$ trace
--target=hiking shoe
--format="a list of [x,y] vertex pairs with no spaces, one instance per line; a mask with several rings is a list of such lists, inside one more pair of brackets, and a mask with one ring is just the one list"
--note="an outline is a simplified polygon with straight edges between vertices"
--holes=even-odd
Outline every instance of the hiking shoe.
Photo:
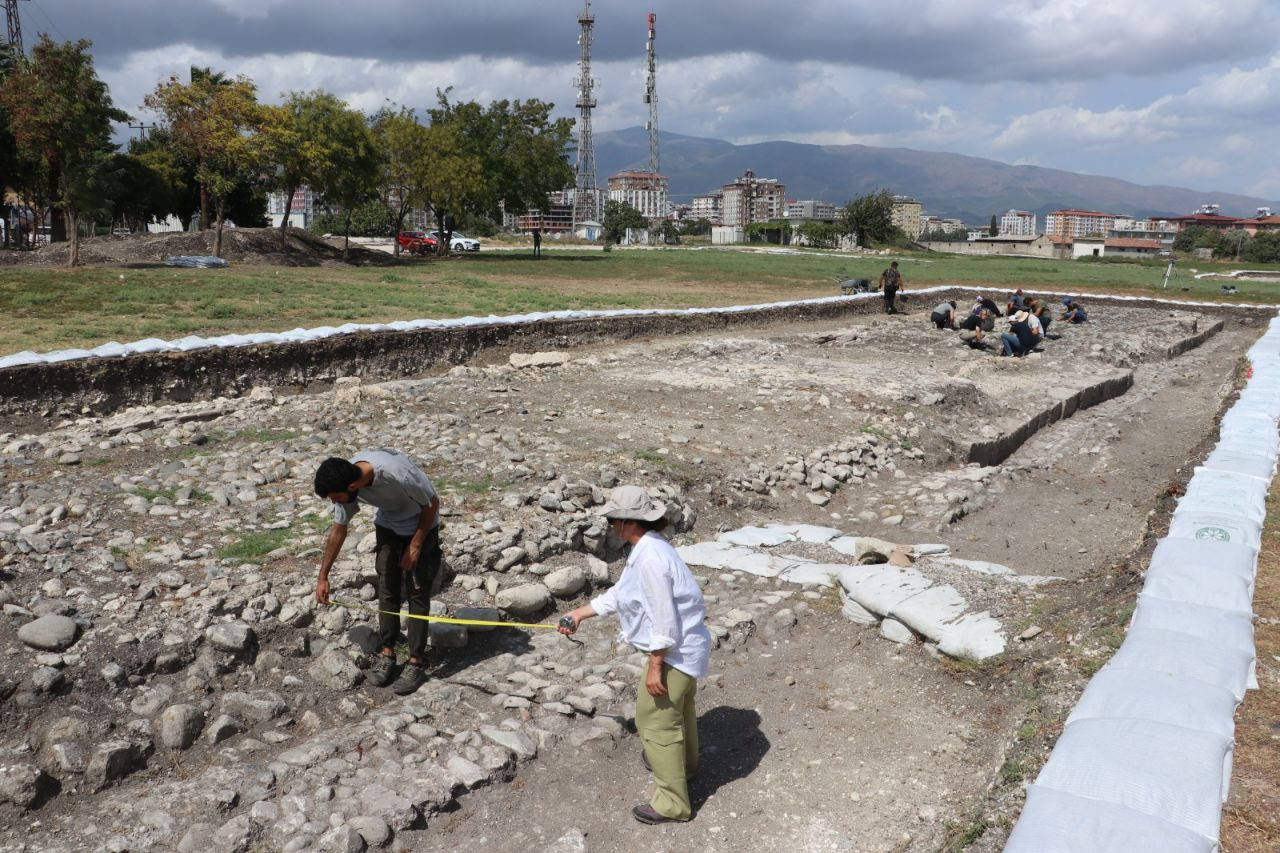
[[673,818],[669,818],[657,812],[651,805],[646,803],[635,807],[632,810],[633,817],[638,821],[644,824],[653,825],[671,822],[683,822]]
[[396,665],[396,657],[378,654],[366,674],[366,679],[373,687],[384,687],[391,682]]
[[403,669],[399,677],[391,686],[392,691],[397,695],[408,695],[413,693],[427,681],[427,673],[421,664],[407,663]]

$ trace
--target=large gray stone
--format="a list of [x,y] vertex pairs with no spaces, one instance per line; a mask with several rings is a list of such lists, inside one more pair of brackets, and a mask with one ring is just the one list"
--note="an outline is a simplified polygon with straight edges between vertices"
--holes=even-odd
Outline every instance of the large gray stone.
[[364,813],[377,816],[385,821],[395,830],[404,830],[415,824],[420,814],[418,808],[408,799],[380,784],[375,783],[363,787],[358,794]]
[[212,746],[243,731],[243,724],[234,717],[223,713],[215,719],[208,727],[206,731],[206,739]]
[[391,837],[391,829],[382,818],[371,815],[361,815],[352,818],[348,821],[348,825],[355,829],[369,847],[380,847],[388,843]]
[[362,853],[366,848],[366,843],[358,831],[348,823],[327,831],[319,840],[319,849],[328,853]]
[[24,809],[34,804],[39,797],[44,774],[42,770],[34,765],[26,763],[0,765],[0,803],[7,802]]
[[479,731],[485,738],[516,755],[519,760],[528,761],[537,755],[537,746],[529,737],[522,732],[488,726],[482,726]]
[[432,647],[443,648],[462,648],[466,646],[469,638],[467,626],[435,622],[430,622],[428,630],[428,642]]
[[246,853],[254,841],[255,833],[255,827],[247,815],[240,815],[225,822],[214,834],[212,840],[212,849],[218,853]]
[[221,713],[257,722],[267,722],[280,716],[288,710],[288,706],[284,699],[274,692],[263,690],[250,693],[242,692],[231,692],[224,695],[221,705]]
[[113,782],[123,778],[144,767],[149,748],[134,742],[121,740],[103,742],[94,750],[85,772],[85,782],[88,789],[95,792],[103,789]]
[[531,354],[513,353],[509,358],[509,362],[512,367],[518,369],[558,367],[566,364],[570,358],[569,354],[562,351],[544,351]]
[[544,849],[544,853],[587,853],[588,847],[585,832],[575,827],[570,829],[553,843]]
[[495,601],[498,608],[517,615],[523,616],[535,614],[543,610],[551,604],[551,595],[548,589],[542,583],[532,583],[501,590],[496,594]]
[[40,617],[20,627],[17,632],[19,640],[31,647],[48,651],[62,651],[75,643],[77,635],[77,623],[64,615],[49,614]]
[[205,636],[208,642],[216,649],[232,654],[242,654],[253,648],[256,644],[256,634],[245,622],[236,621],[227,623],[221,623],[210,626],[206,631]]
[[159,737],[162,744],[169,749],[181,750],[190,747],[198,737],[204,725],[204,712],[197,707],[186,704],[175,704],[165,709],[159,720]]
[[587,584],[587,575],[585,570],[577,566],[569,566],[550,573],[543,578],[543,583],[552,594],[558,597],[570,597],[579,592]]
[[[462,619],[484,621],[501,621],[501,614],[496,608],[488,607],[463,607],[457,609],[454,614],[456,618]],[[494,630],[493,626],[467,626],[468,633],[487,632]]]
[[346,690],[358,685],[363,679],[363,674],[346,653],[338,649],[330,649],[317,658],[308,668],[309,675],[320,684],[335,690]]
[[454,755],[449,758],[446,767],[448,772],[458,779],[469,789],[473,789],[490,781],[490,776],[481,767],[461,756]]

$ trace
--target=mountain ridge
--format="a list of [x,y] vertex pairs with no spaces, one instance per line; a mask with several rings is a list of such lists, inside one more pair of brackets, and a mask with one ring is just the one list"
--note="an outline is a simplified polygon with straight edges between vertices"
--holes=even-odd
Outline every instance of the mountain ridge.
[[[1037,166],[1006,164],[996,160],[952,153],[858,145],[819,145],[781,141],[743,144],[660,131],[661,172],[668,177],[671,199],[679,203],[713,191],[751,169],[760,177],[775,178],[785,185],[787,198],[825,200],[841,205],[851,199],[882,188],[920,200],[927,214],[959,218],[975,226],[1012,208],[1029,210],[1041,218],[1051,210],[1077,208],[1146,217],[1187,215],[1206,202],[1219,204],[1224,215],[1253,216],[1260,205],[1280,209],[1280,204],[1262,198],[1231,193],[1202,191],[1170,185],[1142,185],[1120,179]],[[648,168],[648,133],[641,127],[595,133],[595,154],[601,184],[616,171]]]

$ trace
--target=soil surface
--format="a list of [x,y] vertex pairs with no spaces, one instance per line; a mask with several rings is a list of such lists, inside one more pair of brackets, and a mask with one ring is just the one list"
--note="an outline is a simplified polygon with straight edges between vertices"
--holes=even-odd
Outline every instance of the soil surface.
[[[1143,553],[1161,522],[1171,487],[1186,481],[1237,381],[1241,355],[1265,326],[1252,317],[1108,306],[1024,359],[995,358],[927,325],[927,315],[867,316],[588,345],[531,360],[512,348],[491,348],[446,373],[371,386],[352,379],[322,393],[286,395],[262,387],[241,398],[159,406],[16,429],[1,437],[7,491],[0,503],[0,628],[4,704],[0,709],[0,850],[488,849],[493,850],[999,850],[1020,809],[1022,782],[1033,778],[1083,685],[1114,648],[1139,585]],[[549,633],[508,631],[439,639],[430,684],[405,700],[362,683],[361,612],[317,608],[310,594],[325,522],[309,481],[320,458],[366,446],[395,446],[416,457],[441,488],[446,513],[445,552],[460,576],[440,598],[450,608],[499,606],[516,621],[548,620],[606,587],[622,565],[590,512],[616,482],[655,487],[672,510],[676,544],[703,542],[745,525],[805,523],[1010,567],[1012,577],[946,570],[970,608],[999,620],[1008,650],[983,662],[949,658],[916,635],[897,639],[847,620],[830,588],[699,567],[718,646],[698,695],[703,762],[692,789],[697,814],[690,824],[643,828],[628,815],[648,785],[627,720],[633,711],[637,656],[612,642],[612,624],[588,622],[579,648]],[[333,576],[335,597],[367,602],[372,589],[371,525],[362,513]],[[17,637],[18,628],[48,613],[76,620],[72,645],[42,652]],[[818,544],[788,551],[823,561],[849,560]],[[545,597],[523,612],[514,603],[517,590]]]

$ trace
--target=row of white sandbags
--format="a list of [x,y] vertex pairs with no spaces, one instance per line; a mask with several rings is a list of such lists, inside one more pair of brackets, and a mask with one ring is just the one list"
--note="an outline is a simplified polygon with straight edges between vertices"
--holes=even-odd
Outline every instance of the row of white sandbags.
[[1206,853],[1217,850],[1222,808],[1230,784],[1235,710],[1249,687],[1256,687],[1252,603],[1266,499],[1280,450],[1280,321],[1250,350],[1253,373],[1239,400],[1223,418],[1219,441],[1203,465],[1197,468],[1173,516],[1168,536],[1157,544],[1124,644],[1091,681],[1069,718],[1049,760],[1028,792],[1026,804],[1005,848],[1007,853],[1093,853],[1143,851]]

